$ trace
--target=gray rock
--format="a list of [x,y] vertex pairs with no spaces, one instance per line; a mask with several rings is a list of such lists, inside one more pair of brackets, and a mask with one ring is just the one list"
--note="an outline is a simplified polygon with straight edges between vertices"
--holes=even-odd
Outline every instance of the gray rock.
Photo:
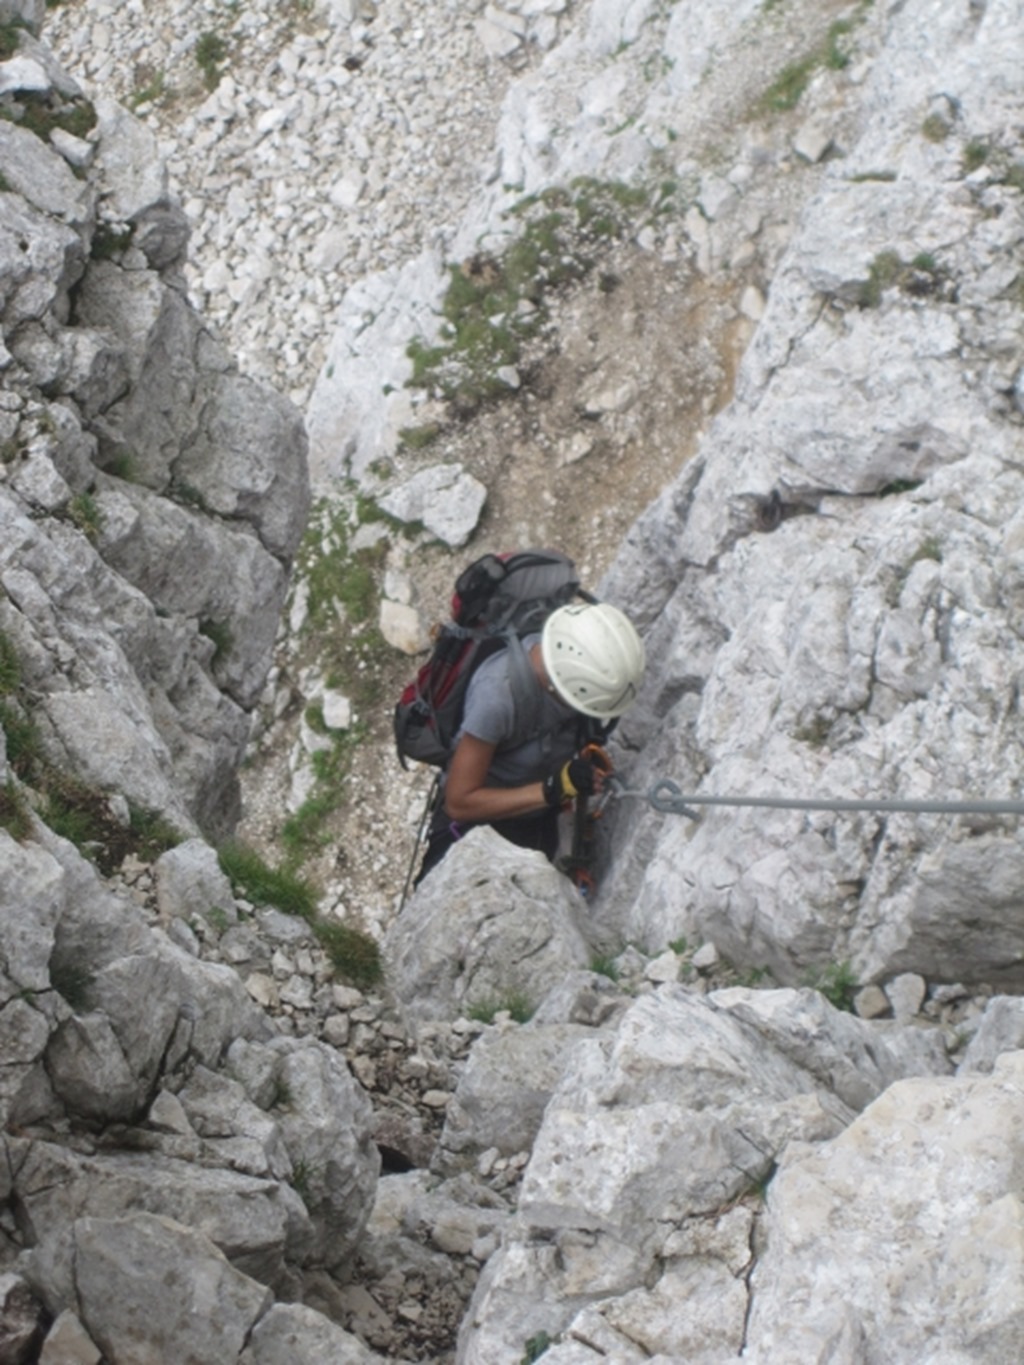
[[903,973],[886,984],[885,993],[892,1007],[893,1014],[897,1022],[906,1023],[919,1013],[924,1002],[927,990],[927,984],[924,979],[915,973]]
[[128,224],[153,206],[165,203],[168,197],[167,169],[153,132],[113,99],[101,96],[95,102],[99,134],[96,164],[103,188],[107,220],[116,224]]
[[231,883],[221,868],[216,852],[202,840],[188,840],[158,857],[153,869],[158,907],[162,916],[187,918],[192,915],[206,916],[212,910],[218,911],[231,924],[238,920]]
[[[63,157],[46,147],[34,133],[5,121],[0,131],[0,168],[9,187],[24,197],[26,201],[41,212],[77,227],[84,227],[94,211],[94,194],[86,184],[77,179]],[[49,89],[49,80],[36,63],[30,63],[43,77],[44,88]]]
[[369,1100],[350,1073],[343,1059],[331,1048],[315,1041],[277,1038],[267,1045],[277,1059],[276,1079],[288,1101],[277,1121],[292,1164],[292,1181],[299,1190],[313,1226],[312,1236],[301,1252],[302,1263],[342,1268],[358,1242],[370,1212],[381,1159],[373,1140],[373,1117]]
[[39,1358],[40,1365],[101,1365],[101,1353],[89,1337],[76,1314],[68,1308],[59,1313],[48,1333],[42,1347]]
[[[974,193],[957,175],[938,184],[921,141],[911,147],[893,130],[914,125],[928,85],[924,72],[956,72],[957,88],[975,90],[994,128],[1000,125],[1007,92],[977,79],[984,61],[1000,62],[993,31],[977,49],[944,28],[923,34],[904,11],[894,14],[864,97],[866,119],[843,174],[825,176],[772,283],[766,311],[741,367],[734,400],[710,428],[699,457],[641,518],[600,592],[635,606],[647,632],[653,676],[622,730],[630,750],[630,786],[644,791],[666,774],[716,796],[984,798],[1016,790],[1017,738],[991,697],[1006,697],[1020,666],[1013,621],[1019,576],[1004,546],[1016,542],[1018,469],[1013,422],[964,371],[962,347],[985,335],[998,351],[1004,324],[992,295],[1009,264],[1007,236],[981,229]],[[659,817],[641,807],[619,819],[613,866],[596,913],[606,927],[654,952],[679,934],[713,939],[729,960],[794,984],[827,963],[847,960],[862,985],[913,972],[936,984],[950,977],[1014,990],[1023,982],[1018,890],[1022,871],[1015,833],[995,821],[739,810],[708,810],[695,828],[681,816]],[[946,277],[986,315],[971,326],[942,286]],[[958,245],[918,279],[913,261],[937,259],[951,241]],[[870,178],[880,166],[894,168],[895,181]],[[999,383],[1010,393],[1015,372],[1011,363]]]
[[475,1006],[497,1008],[519,998],[535,1006],[566,972],[587,965],[590,954],[580,928],[581,901],[571,884],[539,854],[515,848],[488,827],[479,827],[455,845],[439,870],[426,878],[389,930],[385,946],[396,993],[410,1019],[451,1018]]
[[43,1308],[22,1279],[10,1272],[0,1274],[0,1357],[14,1365],[21,1365],[34,1357],[43,1331]]
[[0,0],[0,13],[5,23],[14,20],[21,20],[34,32],[38,33],[44,20],[46,7],[45,0]]
[[277,1303],[258,1322],[245,1349],[239,1358],[238,1365],[318,1365],[329,1360],[334,1365],[373,1365],[382,1358],[371,1352],[354,1336],[312,1309],[298,1304]]
[[523,1179],[516,1218],[481,1276],[459,1345],[464,1365],[514,1361],[525,1337],[542,1330],[553,1336],[569,1326],[582,1300],[598,1306],[604,1333],[626,1327],[645,1350],[689,1354],[708,1331],[722,1357],[742,1347],[747,1300],[736,1278],[749,1258],[752,1211],[737,1204],[772,1171],[777,1156],[791,1144],[822,1142],[843,1132],[859,1107],[869,1103],[898,1075],[947,1069],[942,1053],[902,1031],[892,1034],[833,1010],[813,992],[759,992],[735,988],[704,1000],[670,984],[636,1002],[614,1034],[578,1043],[547,1109]]
[[310,1238],[309,1219],[298,1195],[286,1184],[237,1171],[166,1156],[159,1153],[84,1156],[47,1143],[9,1140],[5,1152],[13,1167],[12,1187],[23,1204],[33,1249],[26,1263],[26,1272],[52,1309],[60,1308],[60,1287],[70,1270],[65,1258],[71,1254],[66,1231],[82,1217],[119,1218],[141,1210],[168,1218],[200,1230],[238,1267],[266,1284],[280,1285],[285,1277],[285,1261]]
[[1024,1000],[1018,997],[998,996],[987,1003],[976,1030],[970,1040],[959,1068],[960,1073],[980,1072],[991,1074],[1001,1054],[1024,1049]]
[[566,1066],[573,1045],[582,1038],[592,1036],[592,1030],[581,1024],[563,1024],[517,1026],[487,1033],[475,1042],[447,1111],[433,1167],[446,1174],[472,1168],[481,1153],[493,1148],[506,1157],[530,1149],[540,1125],[545,1107]]
[[[928,1322],[934,1348],[953,1358],[974,1355],[991,1360],[1015,1358],[1024,1346],[1019,1316],[990,1273],[990,1248],[998,1240],[1001,1265],[1020,1265],[1024,1251],[1017,1211],[1016,1170],[1020,1157],[1024,1053],[1004,1056],[991,1077],[903,1081],[893,1086],[841,1135],[815,1149],[797,1143],[786,1152],[768,1191],[765,1249],[751,1280],[753,1306],[744,1353],[754,1362],[807,1359],[844,1349],[843,1359],[866,1358],[879,1349],[896,1365],[920,1359],[920,1322]],[[782,1308],[798,1299],[810,1307],[797,1316]],[[954,1262],[945,1255],[952,1238],[959,1248]]]
[[[167,1342],[172,1342],[179,1357],[199,1365],[223,1365],[239,1356],[253,1327],[273,1301],[269,1291],[233,1268],[202,1233],[148,1213],[117,1219],[83,1218],[74,1227],[76,1309],[89,1335],[109,1359],[148,1362],[163,1359]],[[139,1296],[139,1282],[178,1285],[178,1293]]]
[[381,498],[380,503],[383,510],[405,522],[419,522],[446,544],[456,548],[466,543],[476,526],[487,496],[486,487],[462,466],[455,464],[433,466],[416,474],[408,481]]

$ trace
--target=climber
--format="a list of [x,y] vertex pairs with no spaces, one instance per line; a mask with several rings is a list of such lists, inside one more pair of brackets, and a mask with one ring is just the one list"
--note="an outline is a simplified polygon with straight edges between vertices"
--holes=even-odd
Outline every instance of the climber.
[[521,672],[514,664],[514,642],[483,661],[470,679],[460,728],[431,817],[425,854],[416,880],[418,884],[461,836],[477,825],[488,824],[514,844],[543,852],[553,862],[559,847],[559,811],[569,800],[601,791],[604,767],[583,751],[604,739],[635,699],[645,669],[644,646],[631,622],[619,609],[605,602],[561,606],[547,619],[540,634],[527,635],[521,644],[529,667]]

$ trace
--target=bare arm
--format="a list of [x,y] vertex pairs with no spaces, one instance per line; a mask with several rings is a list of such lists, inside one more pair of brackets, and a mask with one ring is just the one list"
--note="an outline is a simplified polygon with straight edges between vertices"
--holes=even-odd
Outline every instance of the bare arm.
[[488,821],[515,817],[545,808],[542,782],[538,781],[514,789],[484,786],[496,747],[470,735],[462,735],[449,766],[445,789],[445,806],[448,814],[456,821]]

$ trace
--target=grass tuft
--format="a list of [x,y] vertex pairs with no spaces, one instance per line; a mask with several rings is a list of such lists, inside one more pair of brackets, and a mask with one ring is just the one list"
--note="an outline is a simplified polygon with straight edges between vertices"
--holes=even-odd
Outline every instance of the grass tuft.
[[379,946],[370,936],[337,921],[316,922],[313,927],[318,939],[328,956],[337,974],[357,988],[366,989],[379,983],[384,975]]
[[93,977],[85,968],[69,963],[58,964],[51,962],[49,972],[51,986],[67,1003],[74,1011],[79,1012],[88,1008],[90,989],[93,983]]
[[21,684],[21,669],[20,662],[13,644],[7,635],[0,630],[0,696],[6,696],[15,692]]
[[32,830],[31,813],[27,802],[21,790],[15,783],[12,778],[8,778],[7,782],[0,790],[0,827],[4,828],[13,839],[19,842],[25,841],[30,837]]
[[859,988],[859,983],[853,973],[851,963],[847,960],[831,964],[818,974],[810,974],[805,981],[805,984],[818,991],[838,1010],[852,1012],[854,999]]
[[99,505],[93,495],[84,491],[72,498],[68,506],[68,515],[75,526],[93,543],[98,539],[102,526],[102,513]]
[[312,920],[316,912],[316,895],[312,886],[288,868],[272,868],[256,851],[241,842],[233,841],[222,846],[218,851],[220,866],[239,893],[257,905],[272,906],[286,913]]
[[532,1016],[535,1007],[525,993],[518,991],[512,991],[501,997],[494,996],[483,998],[467,1007],[467,1017],[478,1022],[492,1024],[499,1013],[507,1012],[512,1019],[521,1024],[526,1023]]

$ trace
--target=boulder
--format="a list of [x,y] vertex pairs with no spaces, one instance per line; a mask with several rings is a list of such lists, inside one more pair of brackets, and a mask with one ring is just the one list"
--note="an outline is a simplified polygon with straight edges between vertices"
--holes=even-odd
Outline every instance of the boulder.
[[657,1352],[708,1360],[740,1353],[748,1304],[744,1283],[759,1189],[771,1178],[780,1155],[792,1142],[819,1143],[840,1135],[857,1113],[900,1075],[948,1071],[942,1045],[897,1026],[874,1025],[836,1011],[812,992],[758,992],[739,988],[704,998],[667,984],[634,1004],[614,1033],[578,1043],[547,1107],[524,1175],[516,1215],[482,1274],[460,1338],[459,1360],[467,1365],[518,1365],[524,1340],[542,1332],[554,1337],[565,1329],[612,1349],[622,1336],[640,1359]]
[[[200,1365],[223,1365],[238,1358],[255,1324],[272,1302],[270,1291],[233,1268],[204,1235],[167,1219],[140,1212],[126,1218],[83,1218],[73,1226],[74,1288],[78,1314],[89,1335],[108,1358],[152,1365],[165,1359],[166,1344],[172,1341],[178,1358]],[[175,1293],[139,1294],[139,1285],[174,1285]]]
[[[793,1143],[768,1189],[764,1249],[751,1278],[752,1305],[743,1357],[762,1364],[824,1358],[865,1359],[880,1351],[894,1365],[920,1360],[922,1332],[927,1332],[931,1351],[950,1359],[1012,1360],[1024,1350],[1024,1227],[1019,1189],[1024,1052],[1004,1055],[990,1076],[907,1080],[894,1084],[839,1136],[815,1148]],[[1000,1271],[993,1274],[994,1247]]]
[[590,953],[582,931],[582,903],[570,882],[549,864],[542,854],[516,848],[488,827],[479,827],[453,846],[439,869],[426,878],[388,931],[384,952],[396,994],[410,1019],[449,1019],[474,1008],[495,1010],[514,1004],[533,1008],[567,971],[588,965]]
[[472,1167],[481,1153],[493,1149],[506,1157],[531,1150],[545,1107],[566,1066],[571,1049],[580,1039],[591,1036],[592,1030],[580,1024],[533,1025],[513,1026],[489,1031],[475,1042],[445,1114],[445,1121],[432,1164],[433,1168],[447,1174]]
[[257,1323],[245,1348],[238,1360],[238,1365],[315,1365],[328,1361],[333,1365],[373,1365],[382,1359],[370,1351],[357,1338],[317,1312],[300,1304],[276,1303]]
[[164,918],[200,916],[205,917],[217,910],[227,923],[238,922],[231,882],[222,870],[215,850],[201,840],[188,840],[161,855],[153,866],[158,908]]
[[380,499],[382,509],[405,523],[420,522],[439,539],[455,549],[464,545],[476,527],[487,496],[485,486],[459,464],[433,466],[419,472]]

